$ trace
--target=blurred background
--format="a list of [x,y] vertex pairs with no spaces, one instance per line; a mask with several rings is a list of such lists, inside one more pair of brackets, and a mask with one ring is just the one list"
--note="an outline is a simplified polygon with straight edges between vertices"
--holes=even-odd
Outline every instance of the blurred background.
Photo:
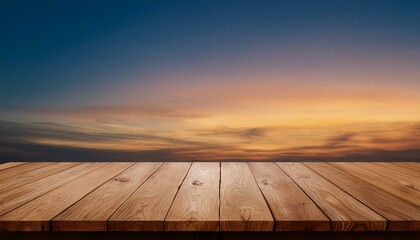
[[0,1],[0,161],[242,161],[412,161],[420,159],[420,1],[401,0],[341,1],[281,1],[257,0],[202,1],[16,1]]

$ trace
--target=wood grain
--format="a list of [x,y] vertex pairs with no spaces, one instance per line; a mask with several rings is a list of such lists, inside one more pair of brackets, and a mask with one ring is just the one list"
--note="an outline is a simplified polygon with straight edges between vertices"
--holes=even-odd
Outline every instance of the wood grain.
[[130,167],[101,186],[80,200],[75,204],[52,220],[52,225],[54,231],[107,231],[107,221],[112,214],[138,187],[160,167],[163,163],[155,162],[149,162],[147,163],[137,163]]
[[223,162],[221,166],[220,209],[220,231],[273,231],[274,227],[274,221],[269,208],[251,172],[247,163],[243,162]]
[[62,185],[88,173],[107,163],[84,163],[71,168],[42,179],[23,186],[4,193],[0,197],[0,216],[44,194]]
[[172,203],[177,191],[188,171],[191,163],[181,162],[167,162],[162,165],[142,186],[133,193],[111,217],[108,222],[108,229],[111,231],[164,231],[164,220]]
[[35,162],[33,163],[29,163],[16,166],[2,170],[0,176],[0,182],[7,180],[16,176],[16,175],[20,175],[28,172],[33,171],[40,168],[53,164],[52,162]]
[[416,172],[420,172],[420,162],[394,162],[394,164],[400,165],[404,165],[402,166],[413,168],[411,169],[418,171]]
[[373,164],[388,168],[398,171],[404,174],[412,176],[418,178],[420,178],[420,169],[417,169],[410,166],[405,163],[393,162],[372,162]]
[[308,195],[322,210],[332,221],[331,228],[332,231],[385,231],[387,221],[382,217],[336,186],[320,176],[316,173],[300,163],[277,163]]
[[389,179],[400,184],[413,189],[420,191],[420,172],[417,173],[417,176],[412,176],[408,174],[405,172],[401,172],[391,168],[376,164],[370,163],[358,163],[354,165],[356,166],[360,166],[366,170],[371,171]]
[[110,163],[102,166],[94,171],[82,176],[55,189],[4,215],[0,217],[0,229],[8,231],[17,231],[21,230],[28,231],[49,231],[49,221],[93,190],[108,180],[126,169],[134,163],[119,162],[121,163]]
[[348,173],[373,185],[378,187],[386,191],[419,207],[420,205],[420,192],[414,189],[401,184],[375,173],[375,169],[366,170],[362,164],[355,165],[355,163],[351,163],[351,164],[343,162],[338,163],[328,163],[331,165],[338,168],[343,171]]
[[305,165],[313,170],[360,201],[364,204],[383,216],[388,220],[388,224],[387,231],[420,231],[420,208],[413,205],[366,182],[344,172],[334,167],[324,163],[305,163]]
[[0,164],[0,170],[2,170],[10,168],[24,164],[28,163],[26,162],[6,162],[8,163],[4,163]]
[[330,230],[330,221],[320,209],[316,205],[296,184],[292,179],[288,176],[274,163],[267,162],[265,163],[260,163],[254,162],[249,164],[252,171],[262,192],[265,197],[276,220],[276,231],[326,231]]
[[[197,162],[192,164],[184,162],[168,162],[163,164],[152,162],[129,163],[28,163],[0,170],[0,210],[0,231],[161,231],[214,231],[214,237],[230,236],[216,233],[218,231],[290,231],[283,234],[299,231],[307,232],[311,236],[317,231],[395,231],[410,231],[414,233],[420,231],[420,215],[418,183],[419,163],[315,163],[223,162]],[[254,238],[264,233],[250,234],[246,237]]]
[[171,207],[165,220],[165,230],[170,231],[219,231],[219,191],[220,169],[220,163],[216,162],[195,162],[192,165]]
[[66,170],[81,163],[60,162],[62,163],[56,163],[43,167],[21,174],[14,175],[14,176],[0,182],[0,195],[22,186],[57,173]]

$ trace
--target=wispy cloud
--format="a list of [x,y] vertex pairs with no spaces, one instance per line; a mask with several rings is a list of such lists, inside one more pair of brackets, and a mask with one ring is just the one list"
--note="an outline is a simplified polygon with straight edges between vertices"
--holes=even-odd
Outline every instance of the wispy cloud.
[[155,160],[174,161],[197,160],[268,160],[290,161],[295,160],[305,161],[324,160],[397,160],[411,160],[420,159],[420,137],[418,123],[405,122],[376,124],[376,129],[370,124],[362,124],[350,126],[318,127],[274,126],[270,127],[236,128],[221,127],[213,129],[192,130],[183,132],[172,137],[162,132],[158,134],[142,129],[101,128],[96,125],[90,128],[83,126],[44,122],[33,123],[0,121],[0,157],[1,161],[33,160],[64,161],[76,160],[81,161],[149,161]]
[[264,137],[265,133],[268,130],[265,128],[234,128],[222,127],[218,128],[204,131],[196,134],[206,136],[224,136],[238,138],[242,139],[255,140],[253,139]]
[[353,139],[354,134],[350,133],[343,133],[332,137],[328,139],[328,144],[331,146],[335,146],[351,142]]
[[37,117],[42,119],[51,118],[86,122],[86,121],[103,123],[110,122],[120,122],[131,118],[138,119],[191,119],[208,117],[208,115],[199,112],[191,111],[175,106],[171,106],[159,104],[148,104],[147,106],[143,105],[126,105],[104,106],[82,106],[60,107],[53,107],[49,106],[41,107],[4,107],[0,109],[0,112],[6,113],[9,115],[22,115],[28,117]]
[[99,147],[101,143],[104,143],[117,144],[117,143],[129,145],[137,145],[137,141],[144,141],[152,143],[172,144],[176,146],[189,145],[200,145],[200,142],[155,135],[136,132],[129,133],[106,131],[90,128],[75,127],[56,123],[18,123],[14,122],[0,121],[0,135],[2,139],[30,142],[47,142],[39,140],[48,140],[49,144],[53,144],[55,140],[59,143],[67,142],[78,143],[82,145],[86,143],[96,143]]

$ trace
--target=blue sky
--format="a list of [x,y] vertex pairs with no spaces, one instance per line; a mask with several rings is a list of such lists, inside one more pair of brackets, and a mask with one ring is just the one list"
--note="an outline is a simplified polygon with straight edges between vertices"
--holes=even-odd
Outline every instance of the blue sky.
[[[51,105],[50,97],[61,95],[72,95],[72,91],[81,91],[85,101],[95,101],[86,96],[95,87],[131,81],[147,82],[155,76],[159,76],[166,72],[170,74],[185,74],[197,72],[237,72],[248,66],[274,68],[278,62],[291,65],[314,65],[326,68],[335,61],[347,61],[343,56],[352,59],[369,51],[372,58],[410,57],[418,59],[420,35],[419,1],[136,1],[120,3],[113,1],[46,1],[41,4],[31,1],[3,1],[0,8],[1,24],[0,57],[1,75],[1,106],[42,105]],[[54,104],[70,105],[76,103],[66,98]],[[294,63],[287,63],[290,58]],[[87,93],[82,90],[88,88]]]

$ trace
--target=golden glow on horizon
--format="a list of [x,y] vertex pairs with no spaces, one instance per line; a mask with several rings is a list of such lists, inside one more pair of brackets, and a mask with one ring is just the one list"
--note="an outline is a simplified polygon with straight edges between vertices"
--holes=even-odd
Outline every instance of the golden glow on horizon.
[[[330,156],[339,156],[355,151],[373,149],[385,149],[389,151],[416,148],[420,147],[420,124],[416,122],[373,122],[371,123],[312,124],[304,125],[300,124],[268,127],[262,128],[215,128],[187,130],[183,129],[159,138],[143,138],[144,131],[137,128],[124,127],[123,131],[119,131],[123,138],[117,139],[111,137],[105,140],[89,141],[76,141],[46,138],[42,139],[30,139],[30,141],[40,144],[71,147],[110,150],[146,151],[165,149],[172,149],[184,158],[202,160],[221,159],[241,157],[245,159],[268,159],[278,156],[321,156],[326,154]],[[97,131],[97,133],[106,135],[113,132],[111,127],[107,130]],[[170,139],[181,139],[187,141],[185,142]]]
[[63,130],[82,136],[78,139],[65,139],[58,137],[35,137],[26,140],[39,144],[82,148],[135,151],[158,151],[164,149],[171,149],[182,158],[207,160],[236,158],[255,159],[269,159],[277,157],[301,156],[343,155],[353,152],[369,150],[402,150],[420,147],[420,89],[390,84],[381,86],[370,83],[356,82],[324,82],[316,84],[310,81],[306,85],[304,81],[285,82],[264,78],[260,81],[252,81],[252,76],[246,76],[242,82],[228,81],[209,81],[165,86],[158,85],[145,89],[135,86],[124,86],[129,104],[59,108],[42,108],[24,109],[8,114],[16,119],[43,121],[47,118],[50,122],[59,123],[69,127]]

